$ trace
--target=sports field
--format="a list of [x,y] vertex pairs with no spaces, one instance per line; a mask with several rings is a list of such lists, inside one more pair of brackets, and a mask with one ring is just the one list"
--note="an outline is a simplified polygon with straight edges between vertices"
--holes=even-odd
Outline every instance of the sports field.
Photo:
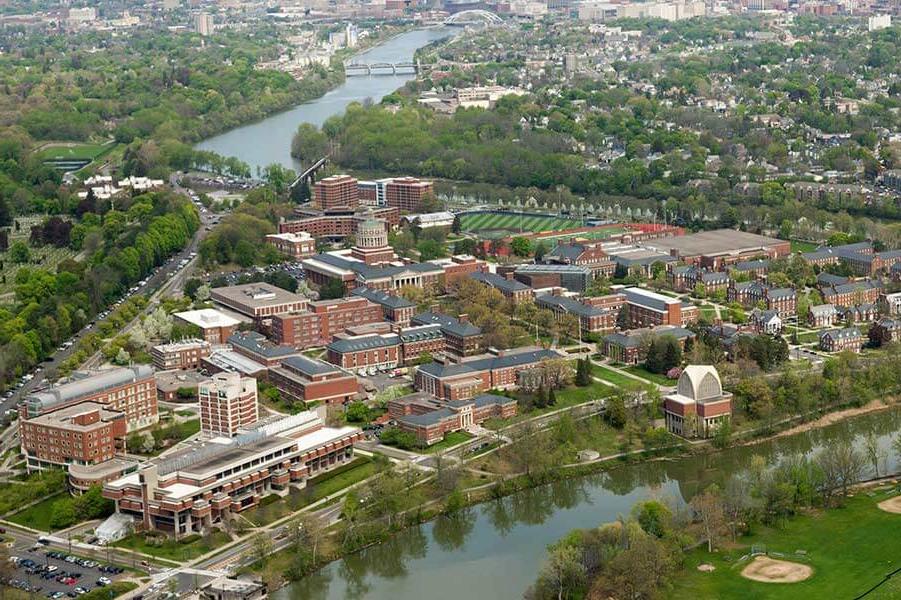
[[81,143],[74,142],[70,143],[48,143],[36,151],[36,154],[39,159],[48,161],[71,160],[92,160],[104,152],[112,147],[111,143],[102,144],[96,143]]
[[461,215],[461,230],[470,232],[500,230],[512,232],[535,232],[559,230],[569,228],[579,227],[580,223],[574,220],[549,216],[520,215],[496,213],[475,213]]
[[[738,543],[713,554],[706,553],[706,546],[686,555],[685,568],[675,579],[673,588],[665,595],[669,598],[726,598],[792,600],[800,598],[855,598],[883,580],[884,576],[899,568],[898,557],[901,553],[901,514],[880,509],[880,504],[898,495],[898,489],[860,492],[848,500],[845,507],[823,511],[818,510],[789,519],[783,528],[759,526],[752,535],[739,539]],[[764,548],[772,559],[808,566],[808,578],[794,583],[751,580],[742,575],[751,563],[748,557],[751,543]],[[884,600],[901,597],[901,573],[866,596],[866,600]],[[712,572],[700,572],[697,567],[702,564],[715,566]]]

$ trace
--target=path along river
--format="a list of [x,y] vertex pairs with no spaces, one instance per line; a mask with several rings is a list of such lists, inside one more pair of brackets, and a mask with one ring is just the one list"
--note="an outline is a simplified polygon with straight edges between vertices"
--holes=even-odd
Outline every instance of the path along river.
[[[341,114],[350,103],[363,101],[370,97],[375,103],[402,86],[413,77],[412,73],[403,75],[347,77],[344,83],[316,100],[300,105],[257,122],[231,130],[197,144],[198,149],[214,151],[224,156],[233,156],[248,164],[254,174],[269,164],[278,163],[298,171],[301,164],[290,156],[290,148],[293,135],[299,125],[304,122],[320,125],[331,116]],[[433,41],[450,36],[455,32],[449,28],[438,28],[413,30],[397,36],[356,56],[354,61],[362,63],[395,63],[412,61],[414,52]]]
[[474,507],[464,517],[442,518],[406,531],[387,542],[326,566],[318,573],[272,594],[275,600],[364,598],[368,600],[457,600],[461,598],[518,599],[534,580],[546,553],[546,547],[573,529],[592,527],[628,514],[635,502],[648,498],[673,499],[682,503],[712,483],[722,484],[724,476],[744,470],[753,454],[763,455],[771,465],[782,456],[813,452],[826,440],[846,438],[861,448],[863,435],[871,429],[878,434],[880,446],[886,454],[886,464],[879,471],[893,473],[901,469],[901,459],[891,450],[891,441],[901,427],[901,408],[864,415],[820,429],[703,456],[623,466],[609,472],[546,485]]

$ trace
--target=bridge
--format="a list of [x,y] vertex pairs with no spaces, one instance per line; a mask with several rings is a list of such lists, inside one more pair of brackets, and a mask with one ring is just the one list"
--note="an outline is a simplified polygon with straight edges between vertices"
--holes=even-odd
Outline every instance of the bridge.
[[444,25],[453,26],[481,25],[488,26],[506,26],[505,21],[495,13],[480,9],[474,9],[461,11],[449,16],[444,22]]
[[323,167],[327,161],[327,157],[322,157],[314,163],[299,175],[297,177],[289,186],[289,190],[291,190],[300,183],[304,181],[313,182],[315,173]]
[[407,74],[415,74],[419,72],[420,66],[417,60],[417,63],[409,62],[387,63],[388,62],[367,63],[349,62],[345,64],[345,73],[346,77],[357,76],[390,75]]

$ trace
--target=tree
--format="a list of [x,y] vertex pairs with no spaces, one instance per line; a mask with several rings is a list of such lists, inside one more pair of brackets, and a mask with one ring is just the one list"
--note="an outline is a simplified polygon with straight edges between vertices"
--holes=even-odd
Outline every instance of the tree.
[[339,279],[330,279],[327,283],[321,286],[319,291],[320,299],[335,299],[344,297],[346,289],[344,283]]
[[873,468],[874,476],[877,480],[880,476],[880,464],[884,462],[886,458],[886,453],[880,447],[878,437],[875,431],[870,430],[864,436],[864,452]]
[[617,429],[623,429],[628,422],[629,416],[626,404],[626,399],[623,393],[619,392],[606,400],[604,416],[608,423],[613,427]]
[[672,514],[668,507],[662,503],[656,500],[649,500],[638,503],[633,507],[632,514],[641,527],[645,532],[658,538],[664,537],[671,529]]
[[823,475],[820,485],[820,491],[823,496],[824,506],[830,506],[832,499],[836,492],[840,493],[841,500],[846,497],[851,486],[859,480],[866,461],[863,455],[849,443],[845,441],[834,441],[827,444],[815,457],[815,461]]
[[511,239],[511,249],[516,256],[523,257],[527,257],[531,255],[533,250],[532,242],[527,238],[518,236]]
[[551,549],[547,561],[539,573],[537,585],[540,589],[545,589],[554,595],[558,600],[575,597],[575,592],[584,586],[587,574],[579,551],[575,546],[559,544]]
[[28,262],[30,259],[30,251],[27,245],[22,240],[18,240],[9,247],[8,253],[8,257],[13,263],[20,264]]
[[263,532],[259,532],[252,537],[251,542],[251,554],[255,561],[265,565],[268,561],[269,557],[272,553],[273,547],[272,539],[268,533]]
[[314,125],[309,123],[301,123],[293,136],[291,144],[291,156],[298,159],[306,164],[311,164],[323,157],[327,155],[329,142],[327,136]]
[[719,488],[715,484],[710,486],[702,493],[695,496],[690,503],[692,510],[702,525],[708,548],[708,552],[713,552],[714,548],[724,535],[727,530],[727,522],[724,502]]
[[345,416],[346,420],[351,423],[364,423],[369,421],[370,415],[370,411],[364,402],[358,402],[351,402],[346,409]]
[[585,358],[577,360],[577,368],[575,380],[576,385],[582,387],[590,385],[592,382],[592,377],[591,364],[589,358],[585,356]]

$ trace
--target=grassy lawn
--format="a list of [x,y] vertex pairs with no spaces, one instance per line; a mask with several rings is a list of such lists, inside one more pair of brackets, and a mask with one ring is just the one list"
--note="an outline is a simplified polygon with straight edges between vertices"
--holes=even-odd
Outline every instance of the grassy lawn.
[[420,451],[423,453],[435,453],[440,452],[464,442],[472,438],[472,435],[464,431],[456,431],[447,433],[442,441],[436,443]]
[[802,333],[798,335],[798,339],[799,343],[807,343],[818,342],[820,333],[818,332],[810,332],[808,333]]
[[633,387],[641,384],[633,379],[606,367],[598,365],[592,364],[592,373],[595,377],[602,379],[620,387]]
[[493,418],[489,419],[482,425],[486,428],[494,430],[554,411],[610,396],[615,393],[615,389],[603,383],[594,382],[590,385],[583,387],[572,386],[555,392],[556,400],[555,405],[520,413],[508,419],[501,419]]
[[28,527],[42,531],[50,531],[50,521],[52,514],[52,508],[55,503],[70,497],[67,493],[61,493],[45,499],[38,503],[22,511],[16,513],[7,518],[10,521]]
[[230,537],[226,533],[215,531],[206,538],[196,535],[187,537],[180,541],[168,539],[158,546],[150,545],[142,535],[132,534],[112,545],[124,548],[165,559],[177,561],[183,561],[192,559],[212,551],[230,541]]
[[675,386],[677,381],[669,379],[664,375],[652,373],[639,365],[631,365],[629,366],[623,367],[623,370],[628,372],[636,376],[651,382],[666,386]]
[[790,243],[791,246],[790,249],[792,253],[801,252],[811,252],[817,249],[817,244],[810,242],[792,239]]
[[699,307],[699,310],[701,314],[705,319],[709,321],[713,321],[716,317],[716,311],[714,307],[707,305]]
[[[675,585],[668,595],[672,598],[727,598],[787,600],[801,598],[854,598],[882,580],[885,575],[898,567],[897,559],[901,552],[901,515],[884,512],[875,505],[895,493],[880,492],[873,497],[863,494],[850,499],[844,508],[817,512],[792,519],[781,529],[762,527],[751,536],[741,539],[741,547],[710,554],[701,549],[688,554],[684,571],[676,578]],[[784,559],[810,564],[815,574],[808,580],[792,584],[761,583],[748,580],[738,575],[748,562],[738,562],[752,544],[765,544],[767,551],[782,553]],[[880,600],[901,597],[901,582],[894,580],[866,597]],[[713,573],[699,572],[696,566],[707,562],[717,567]],[[806,555],[796,555],[797,550],[806,551]]]

